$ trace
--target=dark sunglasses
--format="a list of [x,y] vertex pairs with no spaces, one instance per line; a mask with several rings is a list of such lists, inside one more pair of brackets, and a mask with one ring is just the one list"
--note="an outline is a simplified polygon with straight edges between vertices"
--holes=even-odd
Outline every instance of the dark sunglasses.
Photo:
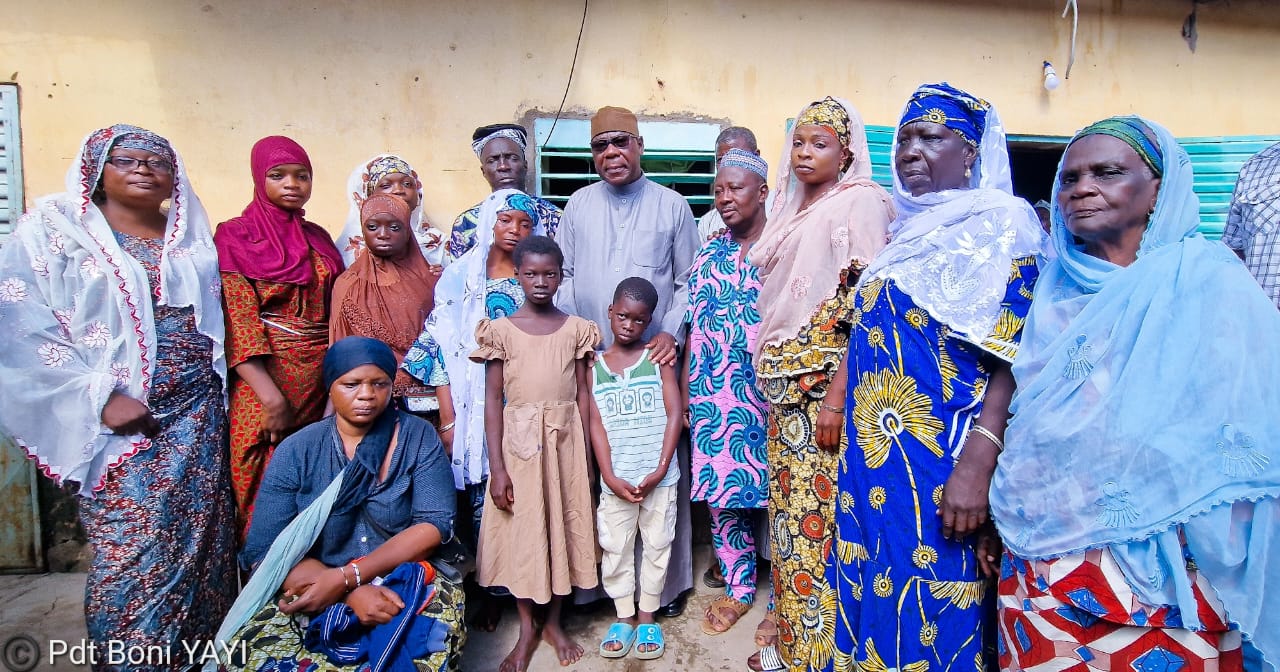
[[592,151],[597,153],[605,151],[610,144],[619,149],[627,149],[631,143],[632,139],[637,137],[626,133],[609,138],[594,140],[589,144]]

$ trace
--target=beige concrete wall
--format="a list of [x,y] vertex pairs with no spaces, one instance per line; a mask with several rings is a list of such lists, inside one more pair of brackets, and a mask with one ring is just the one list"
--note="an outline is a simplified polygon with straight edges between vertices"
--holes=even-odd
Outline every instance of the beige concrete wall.
[[[434,2],[395,0],[348,2],[257,0],[137,1],[28,0],[0,26],[0,78],[21,84],[27,197],[60,189],[67,165],[87,131],[121,120],[166,134],[184,155],[214,221],[235,215],[251,196],[247,151],[259,136],[288,133],[309,149],[318,172],[311,217],[336,232],[345,217],[344,184],[355,163],[379,150],[399,151],[415,163],[425,181],[428,215],[444,225],[487,191],[467,143],[474,125],[525,118],[533,111],[554,112],[563,94],[583,4],[574,0]],[[626,105],[643,114],[723,118],[757,129],[771,164],[780,152],[782,123],[806,102],[826,94],[844,95],[860,107],[868,123],[892,124],[906,96],[922,81],[945,79],[994,101],[1012,132],[1064,135],[1101,116],[1134,111],[1161,121],[1179,135],[1264,134],[1279,131],[1280,4],[1273,0],[1237,0],[1200,7],[1198,52],[1192,55],[1179,32],[1191,2],[1168,0],[1082,0],[1077,61],[1071,79],[1051,95],[1040,87],[1040,62],[1049,58],[1064,72],[1071,28],[1058,0],[954,0],[934,2],[897,0],[648,0],[592,0],[567,109],[576,115],[604,104]]]

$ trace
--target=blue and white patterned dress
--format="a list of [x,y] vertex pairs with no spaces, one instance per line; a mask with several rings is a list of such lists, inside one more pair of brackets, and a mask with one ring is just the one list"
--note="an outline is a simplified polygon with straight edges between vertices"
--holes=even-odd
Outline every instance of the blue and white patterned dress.
[[[430,387],[450,386],[450,378],[446,369],[444,353],[440,343],[425,329],[407,353],[401,368]],[[485,309],[489,320],[496,320],[513,314],[526,300],[522,290],[516,278],[500,278],[486,280]],[[459,511],[458,535],[474,552],[477,545],[485,493],[487,488],[487,478],[478,482],[465,484],[463,505]],[[454,461],[458,460],[464,451],[454,450]],[[470,517],[470,525],[462,523],[463,519]]]
[[[446,371],[441,345],[424,329],[406,354],[402,368],[424,384],[433,387],[437,387],[449,384],[449,377]],[[488,279],[486,286],[485,305],[487,314],[490,320],[496,320],[513,314],[526,300],[518,281],[514,278]]]
[[945,671],[985,669],[984,637],[992,627],[992,597],[975,561],[974,536],[956,542],[943,537],[938,511],[943,489],[972,421],[980,414],[990,372],[983,367],[983,358],[1013,359],[1038,275],[1034,257],[1014,259],[994,330],[981,345],[958,339],[947,325],[922,308],[892,280],[879,278],[864,282],[854,298],[846,407],[849,447],[839,462],[835,535],[826,580],[818,601],[825,638],[835,648],[816,658],[814,667],[840,672],[859,668]]
[[[153,290],[156,355],[152,387],[147,403],[162,429],[148,448],[108,471],[101,490],[80,502],[81,518],[95,551],[87,581],[86,622],[90,638],[96,642],[123,641],[126,646],[161,646],[170,651],[174,670],[186,661],[178,642],[211,641],[231,604],[236,588],[234,507],[232,502],[227,440],[228,426],[221,381],[210,363],[213,341],[196,330],[193,308],[161,306]],[[152,288],[159,288],[162,241],[115,233],[121,247],[144,267]],[[129,665],[129,670],[170,669]]]

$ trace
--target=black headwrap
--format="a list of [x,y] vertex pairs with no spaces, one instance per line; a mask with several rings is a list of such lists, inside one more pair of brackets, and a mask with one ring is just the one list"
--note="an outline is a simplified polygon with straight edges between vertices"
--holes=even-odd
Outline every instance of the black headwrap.
[[[354,529],[356,519],[377,479],[381,464],[389,449],[398,415],[393,405],[389,405],[375,420],[373,425],[357,446],[354,456],[346,467],[342,485],[330,514],[330,521],[337,524],[337,529],[348,536]],[[360,366],[372,364],[387,373],[389,379],[394,379],[397,368],[396,358],[389,346],[379,340],[351,335],[333,344],[326,353],[323,364],[323,376],[326,389],[344,374]]]

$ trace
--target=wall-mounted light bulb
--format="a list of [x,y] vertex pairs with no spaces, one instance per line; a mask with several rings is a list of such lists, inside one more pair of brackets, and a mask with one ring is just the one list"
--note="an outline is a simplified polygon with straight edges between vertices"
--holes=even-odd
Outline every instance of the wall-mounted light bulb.
[[1043,85],[1046,90],[1052,91],[1058,88],[1061,82],[1052,64],[1048,61],[1043,61],[1043,74],[1044,78]]

